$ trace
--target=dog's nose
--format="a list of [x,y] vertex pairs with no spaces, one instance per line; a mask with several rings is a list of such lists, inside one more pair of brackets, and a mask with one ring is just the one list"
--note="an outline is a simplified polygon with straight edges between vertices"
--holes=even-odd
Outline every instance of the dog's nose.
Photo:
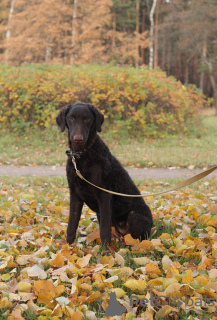
[[78,134],[77,133],[74,137],[73,141],[77,144],[82,144],[83,142],[83,136]]

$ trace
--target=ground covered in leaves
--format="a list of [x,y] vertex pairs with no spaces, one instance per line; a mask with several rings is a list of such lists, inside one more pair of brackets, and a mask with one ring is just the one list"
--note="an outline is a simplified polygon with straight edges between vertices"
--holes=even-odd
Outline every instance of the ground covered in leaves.
[[[121,239],[113,230],[112,244],[107,248],[101,250],[98,226],[95,214],[86,207],[84,208],[78,231],[79,236],[76,243],[70,247],[65,241],[65,236],[68,218],[69,195],[65,178],[55,178],[22,177],[18,178],[1,178],[0,187],[0,319],[18,320],[27,319],[31,320],[86,319],[101,319],[108,318],[105,314],[111,297],[115,297],[124,311],[123,315],[112,315],[110,319],[191,319],[216,319],[217,305],[217,180],[205,180],[191,187],[159,197],[145,199],[152,209],[156,227],[151,238],[141,242],[133,239],[128,235]],[[158,191],[173,186],[174,182],[147,182],[139,187],[144,191]]]

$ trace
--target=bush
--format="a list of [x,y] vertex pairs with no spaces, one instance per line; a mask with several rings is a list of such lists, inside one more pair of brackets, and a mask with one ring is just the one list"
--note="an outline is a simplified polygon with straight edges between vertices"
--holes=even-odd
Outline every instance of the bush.
[[115,130],[123,127],[133,134],[148,136],[163,136],[165,132],[172,133],[183,131],[187,131],[187,127],[192,124],[198,113],[198,109],[203,107],[207,103],[204,96],[193,86],[186,87],[172,77],[167,77],[165,73],[159,70],[149,71],[145,66],[140,68],[111,66],[89,65],[78,66],[42,65],[25,64],[19,67],[0,66],[0,122],[2,126],[20,130],[31,127],[48,127],[55,124],[55,118],[60,108],[70,103],[74,103],[79,101],[93,104],[99,108],[113,125]]

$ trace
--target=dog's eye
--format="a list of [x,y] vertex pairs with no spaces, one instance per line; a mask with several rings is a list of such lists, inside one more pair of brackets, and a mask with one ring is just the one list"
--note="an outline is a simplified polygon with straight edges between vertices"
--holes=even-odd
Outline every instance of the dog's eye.
[[89,118],[85,118],[84,121],[86,122],[90,122],[91,119]]
[[71,119],[73,122],[74,118],[75,117],[70,117],[70,121]]

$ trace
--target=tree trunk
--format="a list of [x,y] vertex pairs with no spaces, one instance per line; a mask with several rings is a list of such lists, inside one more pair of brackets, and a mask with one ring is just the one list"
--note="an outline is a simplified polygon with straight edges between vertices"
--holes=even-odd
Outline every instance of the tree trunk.
[[138,43],[139,27],[139,0],[137,0],[136,3],[136,48],[137,50],[136,55],[136,59],[135,64],[136,68],[138,68],[139,62],[139,47]]
[[205,60],[206,63],[208,67],[208,72],[213,92],[213,96],[214,100],[213,105],[215,109],[215,113],[217,116],[217,85],[213,72],[213,67],[211,62],[207,60]]
[[164,33],[163,38],[163,42],[162,53],[162,57],[161,68],[164,70],[166,70],[166,37]]
[[[202,52],[202,60],[201,64],[203,68],[204,67],[207,54],[207,43],[206,38],[204,38]],[[203,93],[204,93],[204,70],[202,70],[200,77],[200,88]]]
[[9,60],[9,42],[11,35],[11,24],[13,13],[15,6],[15,0],[12,0],[11,3],[8,19],[8,28],[6,32],[6,42],[5,59],[5,63],[8,64]]
[[[145,30],[146,24],[146,11],[147,9],[146,4],[145,2],[144,7],[142,21],[142,34]],[[141,56],[142,64],[145,64],[145,49],[143,48],[141,48]]]
[[150,51],[149,56],[149,69],[152,70],[153,68],[153,62],[154,46],[153,36],[154,34],[154,13],[157,2],[157,0],[153,0],[153,4],[150,12],[150,46],[149,53]]
[[73,12],[72,27],[72,37],[71,46],[72,50],[70,60],[70,61],[71,66],[74,62],[74,59],[73,50],[75,46],[75,38],[76,34],[75,21],[77,17],[77,0],[74,0]]
[[46,44],[45,60],[45,63],[48,64],[51,59],[51,49],[49,37],[47,37]]
[[114,9],[113,14],[113,23],[112,21],[113,26],[112,41],[112,49],[114,50],[116,46],[116,40],[115,42],[116,38],[115,40],[116,36],[116,12]]
[[154,68],[157,68],[158,64],[158,36],[159,20],[159,13],[158,6],[156,10],[155,22],[154,43]]
[[185,84],[186,86],[189,82],[189,68],[188,61],[186,61],[185,70]]

